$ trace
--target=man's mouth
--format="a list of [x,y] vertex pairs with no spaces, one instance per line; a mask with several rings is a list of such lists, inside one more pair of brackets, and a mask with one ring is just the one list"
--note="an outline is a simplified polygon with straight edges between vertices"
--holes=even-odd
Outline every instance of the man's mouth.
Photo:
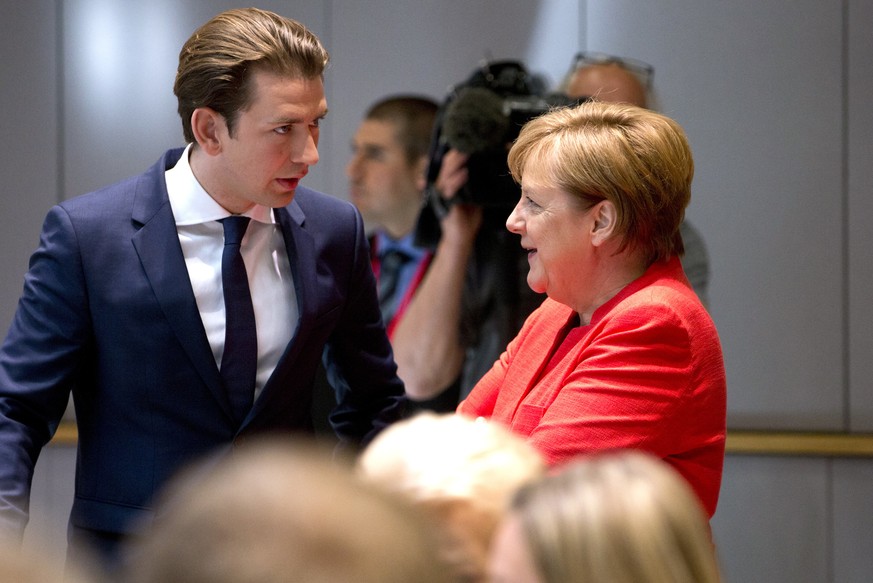
[[282,187],[288,190],[295,190],[299,184],[301,178],[278,178],[277,181]]

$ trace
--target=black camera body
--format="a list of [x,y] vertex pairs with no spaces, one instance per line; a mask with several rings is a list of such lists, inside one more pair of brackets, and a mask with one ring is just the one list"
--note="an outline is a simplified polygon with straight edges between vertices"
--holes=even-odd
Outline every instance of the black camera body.
[[[545,95],[543,83],[530,75],[520,63],[513,61],[502,61],[485,64],[474,72],[466,81],[452,88],[438,112],[429,152],[426,195],[416,228],[416,245],[435,248],[441,236],[440,220],[454,203],[469,203],[483,207],[483,230],[492,233],[505,232],[505,220],[519,199],[521,187],[512,179],[507,162],[508,151],[525,122],[554,108],[578,103],[562,95]],[[444,199],[435,187],[444,155],[453,148],[467,154],[468,181],[451,200]]]
[[451,202],[442,200],[433,202],[444,205],[453,202],[471,203],[486,207],[499,207],[511,209],[516,203],[521,191],[510,175],[506,155],[525,122],[552,109],[577,102],[562,95],[545,94],[541,82],[530,75],[520,63],[511,60],[485,64],[474,72],[468,80],[452,89],[439,111],[431,144],[427,180],[430,198],[439,197],[432,188],[439,173],[445,153],[452,147],[468,155],[468,181]]

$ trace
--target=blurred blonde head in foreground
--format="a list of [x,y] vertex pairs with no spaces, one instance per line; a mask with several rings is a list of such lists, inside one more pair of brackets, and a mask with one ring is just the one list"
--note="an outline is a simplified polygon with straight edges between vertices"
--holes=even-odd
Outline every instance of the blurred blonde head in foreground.
[[162,499],[155,524],[131,546],[129,583],[326,583],[330,582],[375,583],[419,581],[437,583],[448,581],[446,567],[436,558],[435,544],[419,514],[411,507],[356,478],[350,464],[332,460],[328,452],[277,441],[265,441],[235,450],[232,456],[213,464],[205,462],[178,476]]
[[102,574],[92,564],[64,564],[62,558],[49,556],[43,551],[38,551],[34,548],[23,548],[21,541],[0,535],[0,583],[97,583],[102,580],[97,577]]
[[671,467],[656,457],[637,451],[626,450],[581,458],[555,474],[521,489],[494,539],[490,560],[491,582],[496,583],[719,583],[720,577],[706,516],[699,501],[685,480]]
[[398,494],[423,509],[435,522],[440,540],[440,552],[443,558],[454,566],[455,581],[481,581],[485,578],[488,548],[499,521],[508,508],[514,492],[522,485],[541,476],[544,471],[544,464],[539,454],[524,440],[499,424],[452,414],[421,413],[410,419],[393,424],[381,433],[364,451],[359,460],[359,470],[362,476],[392,493]]

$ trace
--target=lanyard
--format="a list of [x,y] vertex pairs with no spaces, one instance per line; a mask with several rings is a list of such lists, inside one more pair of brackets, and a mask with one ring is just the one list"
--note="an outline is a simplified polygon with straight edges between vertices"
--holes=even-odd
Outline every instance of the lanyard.
[[387,332],[389,340],[392,339],[394,331],[422,280],[432,258],[432,253],[428,252],[422,260],[418,267],[393,316],[387,326]]

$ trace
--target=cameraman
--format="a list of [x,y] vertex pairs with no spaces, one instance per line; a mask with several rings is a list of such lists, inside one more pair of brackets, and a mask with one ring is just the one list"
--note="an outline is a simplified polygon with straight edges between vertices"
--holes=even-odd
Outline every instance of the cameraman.
[[542,95],[544,85],[515,60],[484,63],[467,81],[455,87],[438,115],[432,145],[427,197],[418,220],[416,240],[433,249],[433,259],[402,319],[393,330],[392,344],[399,375],[403,380],[413,408],[452,411],[496,361],[527,317],[544,299],[527,286],[528,260],[515,235],[506,230],[505,221],[518,199],[518,187],[510,177],[505,157],[513,138],[526,119],[548,108],[549,100]]
[[451,203],[468,179],[467,156],[456,150],[449,150],[444,156],[435,187],[447,204],[447,212],[440,219],[440,235],[431,264],[403,318],[395,329],[392,341],[399,375],[404,381],[408,397],[413,401],[436,401],[442,405],[432,409],[453,410],[459,401],[464,399],[472,387],[491,367],[520,328],[527,316],[543,300],[526,285],[527,260],[517,238],[506,230],[505,222],[508,210],[465,202]]

